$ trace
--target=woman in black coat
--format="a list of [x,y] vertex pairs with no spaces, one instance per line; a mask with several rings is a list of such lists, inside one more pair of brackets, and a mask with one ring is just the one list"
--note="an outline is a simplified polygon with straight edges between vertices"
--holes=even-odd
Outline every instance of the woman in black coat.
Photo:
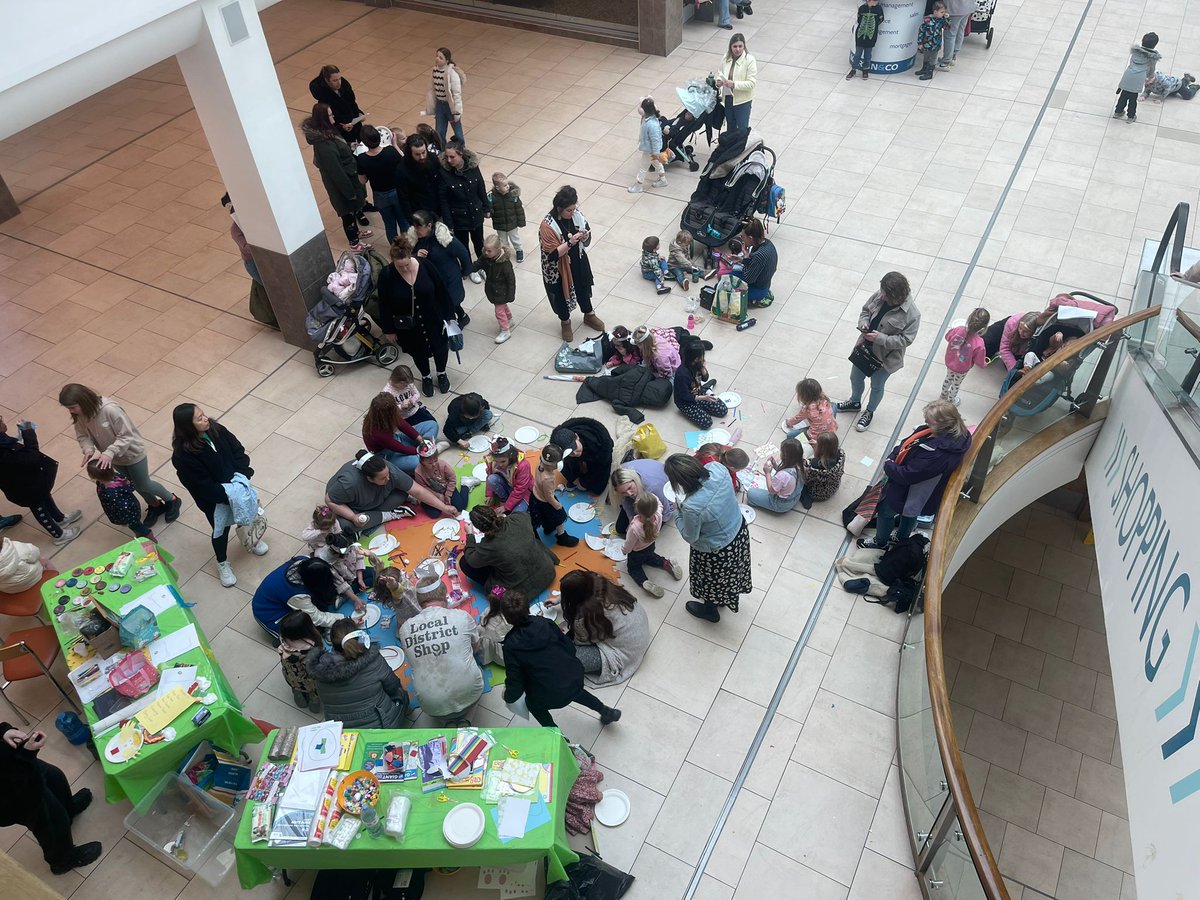
[[386,339],[398,343],[402,350],[410,355],[422,376],[422,390],[426,397],[433,397],[433,382],[429,361],[431,355],[437,367],[438,388],[444,395],[451,387],[446,372],[449,350],[444,324],[455,315],[450,297],[431,263],[414,256],[411,244],[405,236],[399,236],[392,242],[390,249],[391,264],[380,271],[378,278],[378,293],[381,327]]
[[449,142],[440,158],[439,198],[442,210],[442,219],[464,245],[470,239],[477,258],[482,257],[483,231],[484,220],[491,215],[487,187],[481,174],[475,154],[464,147],[460,141],[454,140]]
[[601,495],[607,488],[612,462],[614,442],[606,427],[596,420],[585,417],[576,417],[568,420],[553,430],[550,442],[563,451],[562,473],[569,486],[578,486],[592,494]]
[[[200,407],[191,403],[183,403],[173,409],[172,462],[181,483],[212,526],[216,507],[229,501],[224,487],[239,473],[249,478],[254,474],[248,455],[238,439],[227,429],[208,417]],[[230,526],[226,526],[221,533],[211,538],[221,584],[229,588],[236,584],[236,578],[227,557]],[[259,540],[252,551],[255,555],[265,555],[269,548],[265,542]]]
[[69,782],[61,770],[36,758],[47,736],[41,731],[26,733],[6,723],[0,723],[0,826],[24,825],[38,842],[53,874],[62,875],[74,868],[88,865],[98,859],[102,848],[98,841],[76,846],[71,836],[71,822],[91,804],[92,792],[86,788],[72,794]]
[[[65,515],[56,505],[51,494],[55,482],[58,462],[40,451],[34,423],[28,421],[20,423],[20,439],[9,436],[4,418],[0,415],[0,490],[12,504],[29,508],[38,522],[52,537],[56,545],[65,545],[80,534],[80,529],[73,524],[81,518],[81,511],[77,509]],[[12,517],[17,521],[9,521],[8,525],[16,524],[20,517]]]
[[421,208],[410,216],[412,224],[406,235],[416,257],[429,262],[437,273],[450,297],[459,326],[465,328],[470,320],[463,308],[465,297],[464,279],[470,277],[478,283],[480,276],[474,271],[469,249],[432,213]]
[[561,708],[575,702],[598,713],[602,726],[620,720],[621,710],[609,707],[584,688],[583,666],[576,656],[574,643],[549,619],[530,615],[528,598],[516,590],[495,588],[502,592],[500,607],[502,615],[512,628],[503,640],[503,655],[506,674],[504,698],[506,703],[515,703],[524,695],[529,712],[538,723],[545,727],[557,727],[549,711]]

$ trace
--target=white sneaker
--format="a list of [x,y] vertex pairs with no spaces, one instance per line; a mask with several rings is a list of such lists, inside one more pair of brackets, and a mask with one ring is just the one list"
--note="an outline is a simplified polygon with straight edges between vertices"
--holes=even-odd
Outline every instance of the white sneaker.
[[81,532],[78,527],[73,525],[63,529],[61,536],[53,539],[53,543],[58,546],[62,546],[69,543],[79,536]]
[[74,509],[65,515],[63,521],[59,524],[63,526],[71,525],[80,520],[82,513],[80,509]]
[[659,188],[666,187],[668,183],[667,178],[665,175],[659,177],[659,179],[650,185],[653,188]]
[[252,549],[252,553],[257,556],[265,556],[269,550],[268,544],[264,541],[260,540]]
[[502,344],[508,341],[511,336],[511,332],[507,330],[501,330],[494,340],[494,344]]
[[237,579],[229,562],[218,562],[217,566],[220,582],[222,586],[227,588],[232,587],[237,584]]
[[642,184],[634,184],[627,189],[629,193],[637,194],[638,193],[642,193],[644,190]]
[[472,272],[469,277],[473,283],[478,284],[482,283],[482,279],[481,275],[477,272]]
[[436,448],[439,453],[444,452],[449,449],[451,445],[449,441],[442,440],[436,443]]
[[470,476],[462,478],[462,486],[470,490],[481,484],[481,480]]

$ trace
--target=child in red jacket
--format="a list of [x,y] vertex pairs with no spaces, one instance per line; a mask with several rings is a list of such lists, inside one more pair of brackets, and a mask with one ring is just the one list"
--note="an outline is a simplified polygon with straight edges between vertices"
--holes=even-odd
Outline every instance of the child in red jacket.
[[527,512],[533,485],[532,472],[528,461],[520,459],[519,451],[504,437],[499,437],[493,442],[487,465],[486,497],[489,505],[502,507],[505,512]]

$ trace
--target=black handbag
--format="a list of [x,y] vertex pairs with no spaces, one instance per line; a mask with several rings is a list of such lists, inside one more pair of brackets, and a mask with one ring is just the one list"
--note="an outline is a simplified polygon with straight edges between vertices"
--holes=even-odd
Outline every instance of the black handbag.
[[874,354],[868,343],[864,341],[856,345],[848,358],[851,363],[868,377],[874,374],[883,364]]

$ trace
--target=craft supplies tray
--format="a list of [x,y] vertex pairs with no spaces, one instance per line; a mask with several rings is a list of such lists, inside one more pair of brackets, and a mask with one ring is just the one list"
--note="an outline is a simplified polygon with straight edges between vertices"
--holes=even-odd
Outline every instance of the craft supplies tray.
[[141,847],[185,876],[198,875],[211,884],[218,884],[234,863],[232,846],[237,827],[240,810],[225,804],[197,788],[186,778],[176,773],[165,774],[159,782],[125,818],[125,826]]

